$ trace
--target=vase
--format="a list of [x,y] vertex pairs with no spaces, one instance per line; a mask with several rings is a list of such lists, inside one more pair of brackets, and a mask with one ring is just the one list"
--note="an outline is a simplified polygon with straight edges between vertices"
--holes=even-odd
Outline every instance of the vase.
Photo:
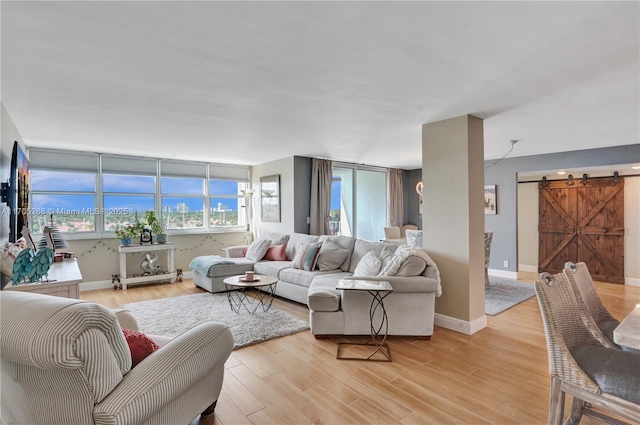
[[131,239],[132,238],[122,238],[121,241],[121,245],[124,246],[130,246],[132,242]]

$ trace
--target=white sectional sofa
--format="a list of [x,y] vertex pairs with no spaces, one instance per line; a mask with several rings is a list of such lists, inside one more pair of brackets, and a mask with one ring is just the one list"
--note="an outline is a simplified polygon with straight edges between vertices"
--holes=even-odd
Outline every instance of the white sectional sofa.
[[[253,270],[258,274],[278,277],[275,295],[308,305],[310,312],[310,325],[312,333],[317,337],[328,335],[370,335],[369,309],[372,297],[366,292],[335,290],[338,279],[349,279],[386,280],[392,284],[395,291],[384,299],[389,325],[388,335],[406,335],[429,338],[433,333],[435,298],[441,294],[439,270],[423,250],[410,250],[391,243],[371,242],[344,236],[317,236],[295,233],[287,235],[263,231],[258,239],[270,239],[272,247],[286,244],[286,259],[279,261],[265,260],[253,261],[243,257],[248,247],[232,247],[227,249],[228,258],[218,258],[207,268],[194,269],[194,283],[212,293],[226,290],[222,280],[226,277]],[[354,276],[357,266],[370,251],[369,258],[382,256],[388,265],[398,259],[393,275],[373,276]],[[293,261],[302,247],[322,243],[318,259],[319,269],[308,270],[292,267]]]

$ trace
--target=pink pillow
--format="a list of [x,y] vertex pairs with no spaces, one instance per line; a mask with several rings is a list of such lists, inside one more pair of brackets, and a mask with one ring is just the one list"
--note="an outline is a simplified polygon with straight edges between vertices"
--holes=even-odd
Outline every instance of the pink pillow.
[[276,261],[286,261],[286,245],[282,244],[283,245],[275,245],[270,247],[263,258],[267,260]]
[[132,360],[132,367],[134,367],[150,354],[159,349],[159,346],[150,338],[146,335],[144,333],[127,329],[122,329],[124,335],[130,348]]

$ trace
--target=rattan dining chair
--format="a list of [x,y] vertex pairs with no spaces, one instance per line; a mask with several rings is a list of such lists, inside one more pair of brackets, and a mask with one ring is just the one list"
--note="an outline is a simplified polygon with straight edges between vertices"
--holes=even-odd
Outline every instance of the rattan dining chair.
[[575,293],[579,305],[583,306],[605,336],[613,343],[613,330],[621,323],[606,309],[597,293],[593,280],[585,263],[581,262],[577,263],[568,262],[565,263],[563,272],[568,279]]
[[492,231],[486,231],[484,234],[484,246],[485,268],[485,288],[489,288],[491,285],[489,278],[488,271],[489,264],[493,233]]
[[640,422],[640,354],[620,350],[607,340],[599,340],[593,330],[595,323],[578,304],[573,291],[565,275],[561,273],[554,275],[543,273],[535,284],[535,289],[541,313],[546,340],[551,381],[548,424],[561,425],[564,415],[565,394],[573,395],[572,411],[564,424],[578,424],[583,414],[595,417],[605,422],[617,424],[624,423],[592,408],[595,407],[613,413],[631,421]]

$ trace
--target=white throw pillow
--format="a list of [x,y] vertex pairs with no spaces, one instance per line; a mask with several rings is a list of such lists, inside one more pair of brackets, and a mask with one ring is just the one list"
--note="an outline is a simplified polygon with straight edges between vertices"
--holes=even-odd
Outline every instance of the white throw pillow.
[[250,260],[255,261],[260,261],[265,255],[271,244],[271,240],[267,239],[258,239],[252,243],[247,252],[245,257]]
[[354,271],[354,276],[377,276],[382,266],[382,262],[375,253],[373,250],[364,255],[356,267]]

